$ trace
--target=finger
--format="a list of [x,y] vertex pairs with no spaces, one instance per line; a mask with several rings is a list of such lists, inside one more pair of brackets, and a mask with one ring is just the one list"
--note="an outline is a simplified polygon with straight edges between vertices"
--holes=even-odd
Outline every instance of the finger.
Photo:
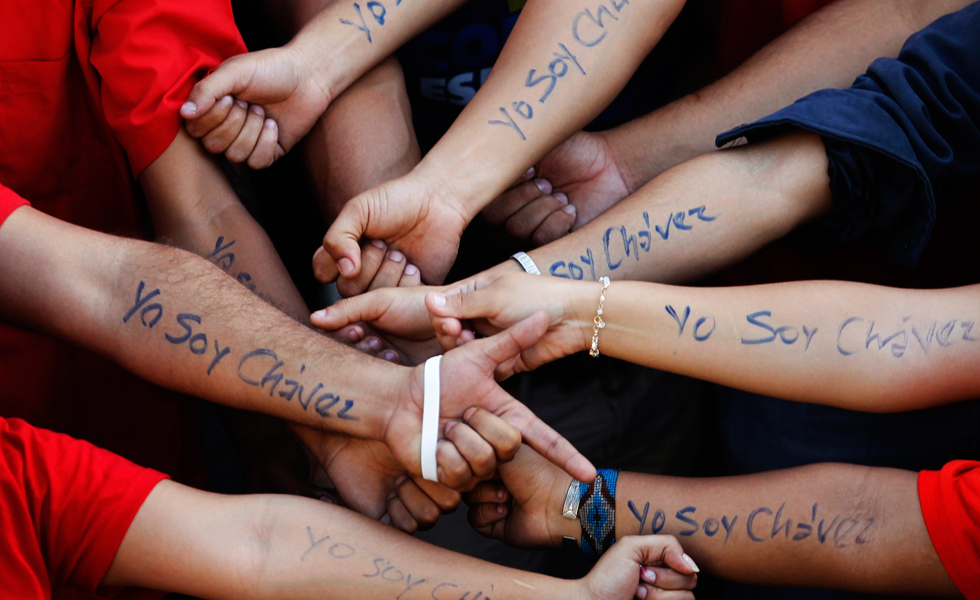
[[510,501],[511,497],[510,493],[502,483],[493,481],[485,481],[477,485],[471,492],[467,493],[465,498],[466,502],[472,506],[480,504],[505,504]]
[[530,240],[535,232],[546,220],[552,213],[561,212],[568,202],[567,197],[563,194],[548,194],[535,199],[510,216],[505,223],[505,229],[511,236],[520,240]]
[[397,287],[407,265],[407,261],[404,254],[396,250],[389,251],[377,273],[368,287],[369,291],[381,288],[392,287]]
[[368,218],[366,205],[356,198],[347,203],[324,237],[323,246],[329,256],[333,259],[341,275],[349,279],[357,276],[361,269],[360,247],[359,242],[367,225]]
[[494,526],[506,520],[509,513],[509,507],[504,504],[499,504],[486,503],[482,504],[472,505],[467,513],[467,519],[470,524],[475,530],[484,535],[490,537],[495,537],[492,530]]
[[[511,461],[520,449],[521,443],[521,435],[513,426],[488,411],[481,408],[471,408],[464,413],[464,419],[466,423],[479,437],[487,442],[493,448],[495,457],[504,462]],[[492,471],[485,475],[491,475]]]
[[187,99],[180,109],[181,116],[186,119],[194,119],[206,113],[218,99],[235,94],[246,86],[249,74],[242,66],[235,61],[230,61],[221,65],[193,87]]
[[247,162],[248,166],[257,170],[268,168],[277,160],[278,132],[278,125],[273,119],[265,119],[262,129],[257,142]]
[[356,349],[362,352],[373,355],[382,351],[383,347],[382,341],[377,336],[370,336],[356,344]]
[[468,464],[459,451],[451,441],[443,440],[437,444],[437,469],[439,482],[457,491],[468,489],[473,482],[473,474]]
[[544,195],[551,194],[553,187],[549,181],[544,179],[535,179],[518,185],[504,192],[482,211],[483,218],[490,224],[496,226],[502,225],[508,218],[533,200]]
[[647,535],[645,536],[628,536],[621,540],[626,542],[624,550],[633,552],[635,561],[640,565],[662,564],[682,574],[689,575],[697,574],[700,570],[692,558],[686,554],[677,539],[668,535]]
[[346,340],[352,343],[356,343],[361,341],[364,339],[365,333],[363,327],[356,325],[350,325],[339,330],[335,334],[341,339]]
[[265,111],[261,106],[255,105],[251,105],[248,110],[244,125],[238,135],[225,153],[227,159],[233,163],[241,163],[246,161],[254,149],[257,142],[262,131],[265,118]]
[[501,417],[516,427],[521,433],[523,440],[536,451],[551,462],[561,468],[570,475],[582,481],[593,481],[597,475],[595,466],[569,442],[557,432],[534,415],[526,406],[515,401],[515,406],[503,413]]
[[567,204],[560,209],[552,212],[534,232],[531,237],[532,243],[536,246],[542,246],[567,235],[572,229],[576,220],[577,210],[575,206],[571,204]]
[[336,280],[339,275],[339,270],[336,264],[322,246],[316,249],[312,259],[312,265],[315,278],[322,283],[330,283]]
[[421,285],[421,277],[419,268],[412,264],[407,264],[398,283],[398,287],[417,287]]
[[397,489],[398,497],[402,502],[406,509],[413,517],[417,523],[420,530],[431,529],[442,515],[442,509],[410,479],[406,479]]
[[223,97],[212,105],[209,110],[203,113],[199,117],[192,120],[186,120],[185,124],[185,128],[192,137],[198,138],[202,137],[210,132],[219,125],[224,122],[234,105],[234,98],[229,95]]
[[469,292],[447,295],[437,292],[430,292],[426,294],[425,303],[430,315],[434,330],[438,333],[454,336],[458,336],[462,329],[460,319],[487,318],[496,314],[500,308],[496,304],[495,293],[491,290],[477,290]]
[[418,523],[405,506],[401,499],[397,497],[397,494],[393,492],[393,497],[389,496],[387,507],[391,523],[394,527],[406,533],[411,534],[418,530]]
[[469,426],[464,423],[454,421],[447,425],[445,434],[447,439],[451,441],[466,461],[475,477],[480,480],[488,478],[495,472],[497,464],[497,458],[494,447]]
[[[549,324],[548,314],[543,311],[539,311],[496,335],[475,341],[461,349],[478,356],[482,355],[497,365],[515,357],[541,340],[547,331]],[[462,294],[447,297],[447,306],[460,296],[475,297],[478,292],[467,294]]]
[[202,141],[206,149],[210,152],[216,154],[222,153],[227,150],[240,133],[245,122],[248,104],[240,100],[236,100],[227,118],[213,130],[203,137]]
[[698,579],[697,574],[682,574],[670,568],[654,566],[645,566],[641,568],[641,582],[656,586],[658,588],[666,590],[692,590],[696,587]]
[[455,510],[461,501],[461,494],[458,492],[439,483],[412,477],[418,487],[440,507],[443,512],[450,512]]
[[364,294],[343,299],[328,307],[312,314],[311,321],[314,326],[327,330],[336,330],[351,324],[362,322],[369,323],[378,319],[390,308],[390,302],[387,294],[382,291],[369,294]]
[[365,245],[361,252],[362,262],[362,268],[357,277],[350,279],[342,277],[337,280],[337,289],[341,296],[346,297],[356,296],[367,290],[372,279],[376,274],[384,261],[387,248],[384,242],[380,240],[373,240]]
[[684,591],[664,590],[657,587],[646,584],[641,584],[638,587],[636,597],[642,600],[694,600],[695,596],[691,591]]

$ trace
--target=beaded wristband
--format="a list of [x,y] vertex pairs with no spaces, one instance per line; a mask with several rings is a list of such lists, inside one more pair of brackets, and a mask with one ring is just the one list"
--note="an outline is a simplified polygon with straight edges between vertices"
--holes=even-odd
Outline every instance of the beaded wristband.
[[615,542],[615,493],[619,470],[598,470],[598,477],[591,483],[580,482],[581,498],[579,513],[582,530],[581,548],[586,558],[596,562]]

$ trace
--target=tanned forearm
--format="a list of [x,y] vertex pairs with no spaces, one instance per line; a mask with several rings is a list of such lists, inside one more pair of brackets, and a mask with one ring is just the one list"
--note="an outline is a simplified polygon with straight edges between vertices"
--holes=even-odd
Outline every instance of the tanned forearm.
[[[615,279],[669,282],[689,281],[740,260],[773,240],[779,239],[799,225],[831,210],[831,202],[826,152],[818,136],[811,134],[795,134],[773,141],[694,159],[660,176],[580,230],[529,253],[543,273],[565,278],[595,280],[603,275]],[[515,261],[508,261],[498,268],[512,270],[518,268]]]
[[267,234],[244,207],[220,168],[198,143],[181,130],[169,148],[141,174],[140,181],[146,195],[157,241],[192,252],[203,257],[233,277],[248,289],[293,318],[305,324],[309,322],[308,309]]
[[213,264],[189,253],[155,244],[117,238],[69,225],[26,207],[14,212],[0,229],[0,267],[9,286],[0,303],[4,317],[107,355],[141,376],[159,385],[234,407],[261,412],[308,425],[378,439],[395,396],[407,387],[405,369],[348,349],[303,326],[255,296]]
[[680,11],[685,0],[607,0],[600,2],[581,0],[529,0],[487,80],[441,141],[424,158],[415,172],[431,182],[436,195],[443,193],[463,206],[470,219],[521,176],[536,160],[590,121],[613,100]]
[[[356,598],[388,600],[426,597],[441,600],[464,597],[517,598],[529,595],[543,599],[575,598],[573,582],[502,567],[437,548],[342,508],[307,499],[275,496],[220,497],[164,481],[153,491],[135,519],[106,578],[105,583],[176,591],[204,598]],[[150,561],[143,560],[147,551],[163,559]],[[181,520],[173,520],[174,506],[180,506]]]
[[[716,478],[677,478],[622,472],[616,484],[616,539],[631,535],[668,534],[677,536],[686,550],[706,572],[730,580],[754,584],[843,590],[885,594],[960,598],[937,556],[924,523],[918,499],[916,473],[906,471],[839,464],[822,464],[744,476]],[[554,531],[578,538],[582,534],[577,521],[565,520],[555,511],[549,516]],[[561,507],[565,490],[555,488],[551,504]]]
[[620,127],[603,134],[614,154],[629,189],[637,189],[668,168],[715,149],[715,137],[720,133],[770,114],[817,90],[846,87],[878,57],[896,57],[906,38],[941,16],[969,5],[970,0],[904,0],[893,2],[874,0],[839,0],[817,12],[763,49],[734,71],[706,88]]
[[[770,396],[872,412],[894,412],[918,409],[975,397],[980,393],[980,302],[980,285],[946,290],[907,290],[844,282],[799,282],[735,288],[685,288],[634,282],[616,282],[607,290],[603,317],[607,325],[598,336],[601,354]],[[575,284],[573,301],[584,344],[592,340],[592,319],[596,310],[596,285]]]

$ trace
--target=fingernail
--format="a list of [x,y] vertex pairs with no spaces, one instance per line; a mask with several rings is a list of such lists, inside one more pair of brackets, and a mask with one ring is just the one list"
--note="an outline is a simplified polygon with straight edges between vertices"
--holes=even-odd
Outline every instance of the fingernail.
[[445,434],[448,435],[451,430],[458,424],[458,421],[450,421],[446,424],[445,429]]
[[396,262],[400,262],[404,261],[405,257],[401,252],[397,251],[391,251],[388,256],[391,261]]
[[223,97],[222,98],[219,102],[223,104],[231,104],[234,100],[231,95],[227,95]]
[[338,261],[338,266],[341,273],[346,277],[352,277],[354,272],[354,264],[352,260],[348,258],[344,257]]
[[445,296],[441,294],[435,293],[432,301],[435,306],[440,308],[446,306],[447,300]]
[[359,335],[357,331],[352,329],[348,331],[348,336],[351,341],[357,341],[360,336]]
[[575,205],[567,204],[562,210],[568,214],[574,216],[576,216],[577,212]]
[[391,526],[392,524],[391,518],[389,514],[385,513],[380,520],[380,523]]
[[699,573],[700,569],[694,561],[687,553],[683,554],[683,558],[695,573]]
[[656,572],[646,567],[641,567],[641,576],[646,582],[651,584],[655,583],[657,577]]
[[376,239],[370,242],[372,245],[380,249],[384,250],[386,246],[384,242],[380,240]]
[[398,354],[394,351],[388,350],[383,353],[383,358],[389,362],[396,363],[398,362]]
[[456,340],[457,347],[464,345],[466,342],[462,337],[458,337]]
[[636,595],[640,600],[644,600],[646,597],[648,592],[646,587],[641,585],[642,586],[639,586],[637,590]]
[[498,505],[496,508],[496,513],[501,516],[505,514],[506,510],[506,507],[502,505]]
[[404,274],[413,276],[417,274],[419,272],[418,268],[414,265],[408,264],[404,270]]
[[395,481],[394,485],[397,489],[402,483],[408,479],[407,475],[400,475]]
[[522,178],[523,180],[527,180],[534,176],[535,171],[535,167],[531,167],[523,174]]
[[471,407],[464,412],[463,417],[464,422],[468,422],[469,420],[476,411],[478,409],[475,407]]
[[334,505],[335,504],[336,504],[333,498],[328,495],[319,495],[319,501]]
[[568,205],[568,198],[566,194],[559,192],[558,192],[554,194],[554,196],[562,205]]
[[505,500],[507,495],[505,491],[503,490],[498,490],[496,493],[496,497],[500,500]]
[[394,491],[390,493],[387,498],[387,501],[390,501],[396,498],[397,496],[397,492],[394,492]]
[[536,179],[535,183],[539,190],[544,194],[549,194],[553,190],[552,186],[550,182],[544,179]]
[[252,104],[250,108],[250,111],[257,115],[261,117],[264,117],[264,110],[261,106]]
[[239,107],[244,108],[242,109],[248,108],[248,104],[245,101],[241,100],[236,100],[235,102]]
[[369,339],[367,343],[372,350],[377,351],[381,350],[382,346],[381,342],[378,338]]
[[327,314],[325,309],[314,312],[311,316],[312,319],[325,319]]
[[266,119],[264,123],[264,127],[271,130],[276,129],[277,125],[275,121],[271,119]]
[[197,110],[197,106],[192,102],[185,102],[182,106],[180,110],[181,114],[192,116],[196,114]]

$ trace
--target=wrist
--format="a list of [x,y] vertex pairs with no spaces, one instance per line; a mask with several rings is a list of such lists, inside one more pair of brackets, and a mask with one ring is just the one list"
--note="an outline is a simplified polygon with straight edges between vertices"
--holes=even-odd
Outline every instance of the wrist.
[[602,284],[598,282],[591,284],[584,282],[576,284],[570,291],[569,296],[569,314],[568,322],[579,335],[575,339],[579,339],[577,351],[587,351],[591,349],[592,339],[594,331],[594,320],[598,310],[600,289]]

